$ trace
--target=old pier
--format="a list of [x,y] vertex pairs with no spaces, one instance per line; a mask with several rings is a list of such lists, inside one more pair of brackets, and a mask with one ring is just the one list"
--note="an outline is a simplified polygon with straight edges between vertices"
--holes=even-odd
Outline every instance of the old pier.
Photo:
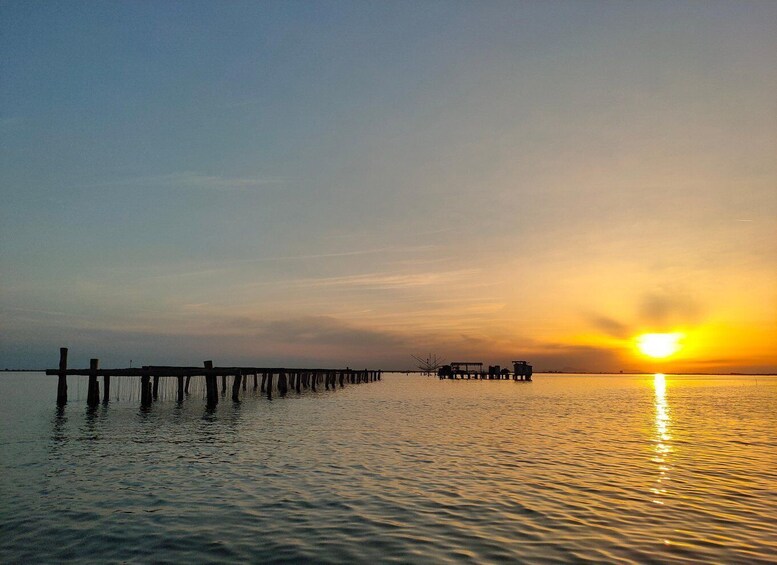
[[159,384],[161,378],[175,378],[177,382],[177,399],[180,403],[189,394],[191,379],[204,377],[206,402],[209,407],[215,407],[219,400],[219,376],[221,380],[221,395],[226,397],[228,380],[231,376],[231,399],[239,402],[241,391],[247,391],[249,379],[253,381],[252,388],[266,394],[271,399],[275,390],[282,397],[292,390],[298,393],[309,388],[315,392],[322,384],[325,390],[335,390],[349,384],[367,383],[381,380],[381,370],[275,368],[261,367],[215,367],[212,361],[205,361],[202,367],[160,366],[145,366],[134,368],[99,369],[99,359],[91,359],[89,369],[69,369],[67,365],[68,348],[60,348],[59,368],[46,370],[46,374],[58,376],[57,404],[66,404],[68,399],[67,376],[88,376],[87,403],[91,407],[101,402],[99,379],[103,379],[102,402],[107,403],[110,398],[111,379],[118,377],[140,377],[140,405],[147,406],[159,398]]

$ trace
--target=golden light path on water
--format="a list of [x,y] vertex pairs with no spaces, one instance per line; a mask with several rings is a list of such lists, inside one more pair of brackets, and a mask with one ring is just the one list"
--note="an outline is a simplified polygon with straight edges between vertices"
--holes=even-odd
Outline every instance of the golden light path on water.
[[[666,484],[670,479],[668,475],[671,468],[668,460],[672,451],[670,429],[671,419],[669,407],[666,397],[666,376],[661,373],[655,373],[653,382],[655,394],[655,443],[653,460],[658,466],[659,475],[656,481],[656,485],[652,490],[654,497],[653,502],[664,506],[667,493]],[[664,539],[665,544],[670,545],[670,540]]]

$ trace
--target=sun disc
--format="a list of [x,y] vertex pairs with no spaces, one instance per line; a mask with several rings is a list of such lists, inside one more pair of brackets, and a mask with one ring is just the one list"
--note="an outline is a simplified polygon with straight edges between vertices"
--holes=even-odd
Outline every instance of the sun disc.
[[649,333],[637,336],[637,348],[644,354],[650,357],[657,358],[665,358],[675,353],[681,349],[680,341],[683,336],[681,333]]

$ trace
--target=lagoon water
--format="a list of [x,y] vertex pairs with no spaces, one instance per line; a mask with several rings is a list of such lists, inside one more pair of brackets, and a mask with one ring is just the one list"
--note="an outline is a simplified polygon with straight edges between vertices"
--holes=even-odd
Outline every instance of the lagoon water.
[[777,377],[536,375],[533,384],[508,381],[443,381],[429,377],[388,374],[379,382],[268,400],[249,390],[239,405],[223,398],[215,412],[207,413],[199,390],[178,406],[169,387],[149,411],[141,411],[131,385],[112,383],[120,399],[89,413],[85,404],[85,381],[70,377],[70,401],[61,412],[55,408],[56,378],[30,373],[0,374],[0,562],[413,562],[447,563],[522,562],[775,562],[777,551]]

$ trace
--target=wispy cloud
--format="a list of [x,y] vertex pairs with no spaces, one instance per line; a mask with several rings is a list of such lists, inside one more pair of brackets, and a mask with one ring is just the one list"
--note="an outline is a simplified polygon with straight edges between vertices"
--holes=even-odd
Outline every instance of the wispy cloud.
[[624,362],[616,351],[606,348],[566,344],[547,343],[538,344],[526,352],[530,354],[533,365],[538,370],[593,371],[615,371],[632,367],[624,366]]
[[300,279],[293,284],[300,286],[321,287],[340,287],[351,288],[358,287],[378,289],[387,289],[421,287],[450,282],[471,276],[479,272],[476,268],[450,271],[400,274],[380,273],[373,273],[336,277]]
[[621,339],[625,338],[630,335],[631,329],[627,324],[606,316],[598,315],[593,315],[587,316],[592,325],[606,334]]
[[665,289],[644,295],[641,302],[639,312],[641,321],[658,326],[669,326],[675,323],[697,323],[702,314],[702,310],[697,300],[688,293],[673,289]]
[[702,306],[699,301],[683,290],[676,288],[660,288],[642,294],[638,301],[636,315],[629,321],[595,313],[586,315],[589,324],[606,335],[620,339],[624,339],[645,328],[668,331],[677,325],[691,325],[699,323],[704,314]]
[[415,252],[434,249],[437,246],[429,245],[422,246],[398,246],[374,248],[357,250],[338,251],[334,252],[311,254],[293,255],[238,259],[230,262],[235,263],[252,263],[270,261],[275,261],[298,260],[328,258],[344,257],[386,253],[402,253]]
[[65,313],[67,312],[56,311],[37,309],[24,308],[14,307],[0,307],[0,309],[13,312],[33,313],[38,314],[42,314],[52,316],[74,316],[73,314]]
[[[226,270],[237,266],[270,262],[298,261],[352,257],[381,254],[403,254],[430,250],[436,247],[432,245],[422,246],[392,246],[376,248],[348,250],[320,253],[293,255],[286,255],[225,260],[216,262],[210,261],[204,263],[200,269],[193,265],[180,271],[166,272],[161,274],[142,277],[143,280],[167,279],[181,277],[208,275],[223,275]],[[268,284],[268,281],[254,281],[247,286]],[[161,266],[165,271],[170,271],[171,267],[167,265]],[[301,284],[318,279],[305,279]],[[288,284],[285,280],[282,284]]]
[[211,190],[222,191],[232,191],[249,190],[285,183],[288,179],[282,177],[266,176],[231,177],[220,175],[210,175],[189,171],[185,171],[159,175],[143,176],[97,182],[81,185],[90,187],[101,186],[154,186],[181,189]]

